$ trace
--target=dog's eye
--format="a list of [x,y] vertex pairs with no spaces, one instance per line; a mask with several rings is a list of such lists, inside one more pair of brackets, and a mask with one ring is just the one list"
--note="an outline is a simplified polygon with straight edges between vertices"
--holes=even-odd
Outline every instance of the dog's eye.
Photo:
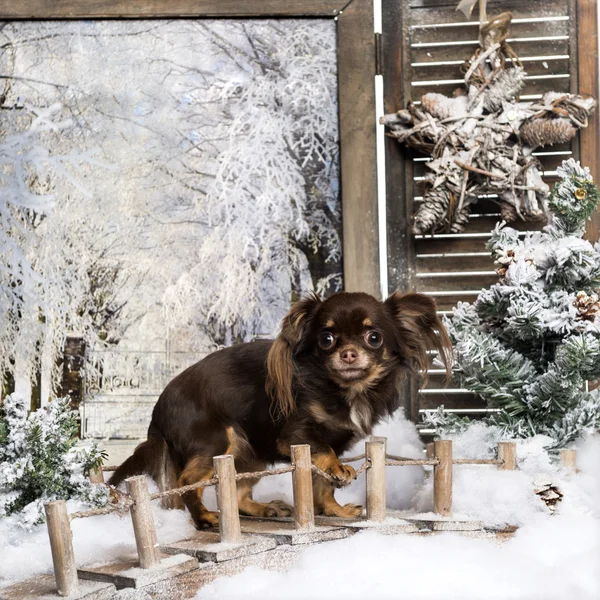
[[383,339],[382,335],[376,331],[370,331],[365,335],[365,339],[368,345],[373,348],[378,348],[382,345]]
[[334,335],[330,332],[322,332],[318,338],[318,344],[322,349],[326,350],[331,349],[334,345],[336,341]]

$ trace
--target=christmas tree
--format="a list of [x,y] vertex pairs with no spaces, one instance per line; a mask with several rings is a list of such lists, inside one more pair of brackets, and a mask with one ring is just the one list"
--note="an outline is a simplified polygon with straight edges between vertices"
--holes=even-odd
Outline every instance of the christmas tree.
[[[459,385],[479,394],[497,412],[486,418],[487,423],[501,427],[503,435],[520,438],[541,434],[553,437],[552,449],[562,448],[586,432],[600,428],[600,389],[592,389],[591,381],[600,378],[600,301],[597,293],[600,282],[600,247],[583,239],[585,224],[600,202],[599,194],[588,169],[570,158],[557,170],[561,179],[555,186],[549,198],[549,206],[553,212],[550,222],[542,231],[523,235],[501,223],[493,232],[487,246],[494,257],[500,281],[488,289],[483,290],[473,304],[459,303],[446,323],[455,347],[456,358],[455,373]],[[444,412],[443,408],[427,416],[428,423],[446,431],[465,427],[469,421]]]
[[11,394],[0,407],[0,518],[15,514],[19,524],[26,528],[44,521],[43,502],[58,499],[76,499],[95,505],[105,505],[109,499],[108,488],[102,485],[92,484],[88,478],[89,472],[102,463],[103,455],[95,444],[88,450],[74,448],[77,441],[75,436],[78,428],[76,414],[70,409],[68,398],[53,400],[46,409],[40,409],[28,415],[25,399],[20,394]]

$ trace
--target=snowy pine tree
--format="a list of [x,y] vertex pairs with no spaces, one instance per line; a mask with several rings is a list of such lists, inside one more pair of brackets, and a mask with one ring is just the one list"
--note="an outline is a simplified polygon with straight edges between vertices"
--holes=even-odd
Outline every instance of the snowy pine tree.
[[70,409],[68,398],[52,400],[47,407],[28,414],[28,404],[21,395],[15,393],[7,397],[0,409],[0,518],[17,513],[20,525],[27,527],[44,521],[43,502],[58,499],[76,499],[95,505],[105,505],[109,499],[107,487],[91,483],[88,478],[89,472],[101,463],[103,456],[95,444],[88,450],[74,448],[78,427],[76,414]]
[[[518,231],[499,223],[487,245],[496,262],[501,280],[490,288],[482,291],[474,303],[459,303],[447,325],[455,346],[456,357],[455,374],[459,385],[479,394],[492,407],[501,410],[486,419],[491,424],[500,426],[504,434],[511,437],[526,437],[542,434],[552,437],[554,449],[567,445],[583,433],[600,428],[600,388],[588,392],[588,382],[600,378],[600,301],[598,297],[600,282],[600,247],[583,239],[585,224],[600,201],[600,196],[588,169],[569,158],[558,170],[561,179],[552,192],[548,203],[554,214],[549,224],[540,232],[528,233],[521,240]],[[427,416],[428,423],[445,430],[465,427],[469,422],[440,410]]]

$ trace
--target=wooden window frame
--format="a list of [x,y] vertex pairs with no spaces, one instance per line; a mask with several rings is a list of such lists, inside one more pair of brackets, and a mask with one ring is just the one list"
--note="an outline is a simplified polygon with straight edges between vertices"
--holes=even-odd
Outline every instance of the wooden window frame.
[[363,291],[380,298],[378,214],[377,205],[375,88],[376,56],[373,20],[373,0],[18,0],[0,0],[0,21],[23,20],[193,18],[330,18],[336,21],[340,147],[340,180],[342,211],[342,241],[344,291]]

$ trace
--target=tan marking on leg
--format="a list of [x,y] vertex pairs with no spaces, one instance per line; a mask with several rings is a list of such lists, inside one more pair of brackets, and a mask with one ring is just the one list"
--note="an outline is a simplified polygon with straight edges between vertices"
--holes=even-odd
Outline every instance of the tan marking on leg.
[[313,477],[313,495],[315,507],[315,514],[321,514],[327,516],[331,516],[347,518],[357,518],[362,513],[362,507],[354,504],[347,504],[342,506],[334,499],[334,488],[331,484],[315,474]]
[[[199,489],[183,494],[182,499],[188,509],[197,528],[202,528],[208,526],[218,527],[218,512],[208,511],[202,502],[202,496],[204,488],[197,488]],[[188,485],[212,478],[214,474],[214,469],[212,465],[212,458],[197,456],[189,460],[181,474],[177,483],[177,487]]]
[[342,464],[332,449],[327,452],[313,454],[311,458],[314,465],[337,480],[337,486],[340,487],[348,485],[352,480],[356,478],[356,471],[352,466]]
[[255,461],[254,456],[254,450],[244,433],[237,431],[231,426],[226,428],[226,433],[228,440],[228,446],[225,453],[234,456],[236,469],[239,472],[244,471],[248,471],[245,466]]

